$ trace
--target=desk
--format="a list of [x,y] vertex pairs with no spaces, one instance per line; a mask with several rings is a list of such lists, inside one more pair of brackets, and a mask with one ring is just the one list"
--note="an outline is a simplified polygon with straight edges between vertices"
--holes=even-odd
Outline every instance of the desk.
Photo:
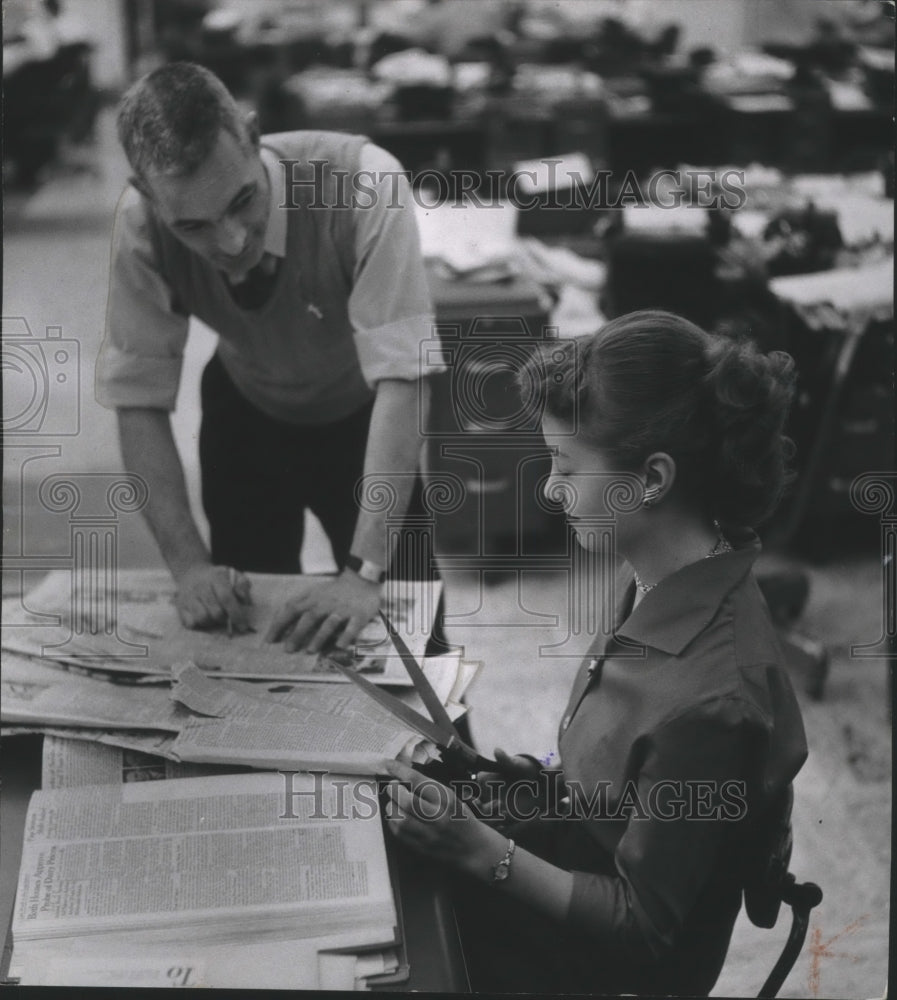
[[893,261],[892,257],[865,266],[773,279],[769,288],[783,308],[783,328],[790,336],[783,346],[797,361],[800,378],[791,434],[798,446],[798,456],[802,459],[797,486],[786,506],[782,538],[789,541],[800,531],[816,550],[831,535],[834,518],[857,511],[850,497],[850,483],[866,470],[886,470],[892,467],[893,403],[889,374],[894,342]]
[[[406,948],[411,972],[409,981],[383,989],[406,991],[468,992],[467,977],[449,894],[443,872],[423,859],[400,849],[387,833],[387,851],[396,874],[399,888],[396,903],[402,914]],[[40,786],[42,736],[17,736],[0,741],[0,782],[3,788],[0,803],[0,918],[6,934],[0,969],[0,982],[6,977],[11,955],[10,923],[17,881],[26,811],[31,793]]]

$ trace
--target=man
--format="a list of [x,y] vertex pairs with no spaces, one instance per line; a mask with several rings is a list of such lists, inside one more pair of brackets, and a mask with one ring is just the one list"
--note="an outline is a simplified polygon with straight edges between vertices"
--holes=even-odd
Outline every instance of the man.
[[[146,518],[178,585],[177,607],[188,628],[227,623],[244,630],[250,589],[243,571],[298,572],[305,507],[315,511],[330,539],[341,574],[312,598],[286,606],[278,615],[268,638],[314,652],[330,641],[348,647],[379,606],[380,583],[391,559],[385,522],[406,512],[420,461],[420,420],[426,413],[429,389],[420,375],[419,344],[431,335],[433,319],[408,187],[398,162],[362,137],[322,132],[292,132],[260,139],[255,113],[244,115],[217,77],[197,65],[178,63],[159,68],[132,86],[119,110],[119,137],[134,174],[117,208],[105,337],[98,361],[97,399],[117,411],[124,462],[151,487]],[[219,334],[218,348],[201,379],[202,421],[199,440],[203,503],[211,528],[209,552],[190,513],[182,468],[170,426],[190,314],[204,321]],[[389,512],[358,505],[355,489],[363,473],[389,481],[397,500]],[[364,177],[364,191],[350,181]]]

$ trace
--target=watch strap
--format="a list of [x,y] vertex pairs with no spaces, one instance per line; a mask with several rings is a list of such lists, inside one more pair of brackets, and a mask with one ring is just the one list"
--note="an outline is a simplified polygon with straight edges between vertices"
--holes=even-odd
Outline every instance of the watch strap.
[[379,565],[371,561],[364,560],[350,553],[345,562],[346,567],[355,573],[362,579],[368,582],[382,584],[386,578],[386,571]]
[[512,861],[516,847],[516,845],[513,839],[509,839],[507,849],[503,858],[492,868],[492,881],[503,881],[508,878],[510,871]]

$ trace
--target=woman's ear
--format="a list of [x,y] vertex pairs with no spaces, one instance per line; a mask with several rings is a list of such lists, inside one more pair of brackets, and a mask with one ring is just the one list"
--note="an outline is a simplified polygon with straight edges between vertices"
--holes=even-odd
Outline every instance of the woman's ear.
[[642,473],[645,484],[645,496],[643,500],[643,506],[653,506],[663,501],[674,485],[676,477],[676,464],[674,459],[664,451],[650,454],[643,464]]

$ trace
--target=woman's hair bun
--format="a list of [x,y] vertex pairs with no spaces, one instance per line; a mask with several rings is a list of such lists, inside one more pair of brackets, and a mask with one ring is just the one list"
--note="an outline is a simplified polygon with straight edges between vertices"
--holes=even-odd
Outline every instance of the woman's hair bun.
[[783,434],[794,393],[796,377],[793,359],[783,352],[761,353],[749,342],[712,337],[708,350],[709,369],[705,379],[705,395],[711,412],[707,414],[715,431],[717,450],[714,476],[709,480],[717,516],[726,523],[754,525],[766,519],[778,503],[788,478],[788,464],[793,452],[792,444]]

